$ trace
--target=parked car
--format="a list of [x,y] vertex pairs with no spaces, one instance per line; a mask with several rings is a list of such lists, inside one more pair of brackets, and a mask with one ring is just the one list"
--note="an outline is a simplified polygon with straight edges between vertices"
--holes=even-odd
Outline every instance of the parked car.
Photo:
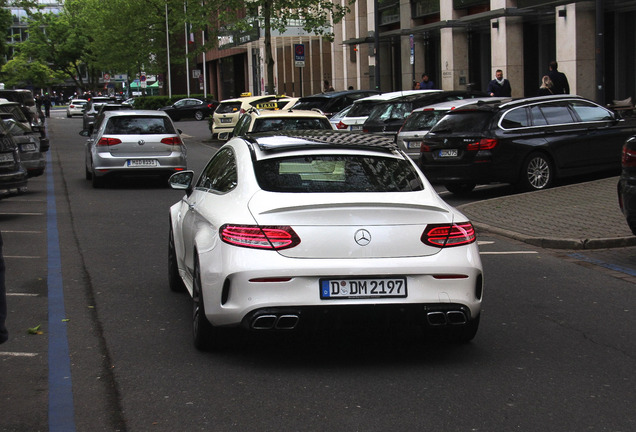
[[415,109],[406,118],[396,137],[396,142],[401,149],[414,160],[418,160],[420,156],[420,148],[424,137],[435,124],[450,111],[465,105],[477,103],[481,101],[502,101],[507,98],[483,97],[485,98],[471,99],[451,100],[430,105]]
[[412,95],[419,95],[435,93],[441,93],[443,90],[410,90],[408,91],[403,91],[384,93],[375,95],[360,99],[354,102],[352,108],[345,117],[341,121],[343,125],[338,124],[338,129],[346,129],[352,131],[362,131],[363,125],[373,109],[379,104],[385,102],[405,96]]
[[448,91],[434,92],[401,96],[379,104],[374,107],[365,121],[362,130],[367,133],[378,133],[394,137],[402,126],[405,119],[414,109],[439,102],[471,99],[477,97],[486,97],[487,93],[479,92],[458,90],[456,91]]
[[185,98],[175,102],[174,104],[160,108],[160,109],[168,114],[174,122],[186,118],[192,118],[198,121],[200,121],[212,115],[214,111],[219,104],[219,101],[213,100],[204,100],[193,98]]
[[346,129],[347,127],[341,121],[349,112],[352,108],[353,104],[348,106],[336,113],[332,115],[329,119],[329,120],[332,125],[333,129]]
[[282,110],[265,110],[251,109],[239,119],[239,120],[233,131],[229,133],[224,132],[218,135],[220,140],[226,140],[234,136],[243,136],[249,134],[274,131],[291,130],[331,130],[333,129],[329,120],[325,115],[317,111],[295,110],[296,109]]
[[33,124],[39,124],[40,120],[35,101],[32,91],[28,89],[0,89],[0,97],[9,100],[9,101],[18,103],[25,117]]
[[324,113],[329,119],[336,113],[351,105],[357,100],[381,93],[375,90],[348,90],[342,91],[325,92],[304,97],[301,97],[293,107],[294,109],[305,110],[318,109]]
[[212,138],[218,138],[219,134],[225,132],[231,132],[236,125],[241,115],[251,108],[255,108],[259,104],[274,101],[280,97],[274,95],[263,95],[259,96],[244,96],[239,98],[229,99],[222,101],[214,112],[211,126]]
[[8,101],[4,99],[0,99],[0,114],[2,114],[4,118],[13,118],[24,126],[24,130],[31,134],[36,136],[39,141],[39,147],[40,151],[45,152],[49,150],[50,144],[49,140],[46,134],[46,129],[44,125],[37,124],[33,124],[30,120],[24,113],[24,111],[18,103]]
[[467,105],[450,112],[435,125],[424,138],[421,148],[420,166],[430,182],[444,184],[452,193],[468,193],[475,185],[495,182],[510,183],[524,190],[538,190],[550,187],[556,178],[620,169],[621,148],[626,139],[636,133],[636,122],[620,119],[616,114],[592,101],[574,95],[555,95],[515,100],[503,103],[496,102]]
[[18,146],[20,155],[20,160],[22,164],[27,171],[29,177],[33,177],[42,175],[45,169],[46,163],[43,152],[40,147],[39,134],[34,133],[29,126],[27,126],[13,118],[10,114],[0,113],[6,132],[12,135],[13,139]]
[[83,130],[80,134],[88,137],[85,147],[85,172],[87,180],[91,180],[94,188],[104,187],[106,179],[115,176],[128,176],[149,175],[167,177],[175,172],[186,170],[186,147],[172,121],[165,112],[148,110],[129,110],[127,111],[107,111],[99,115],[91,132]]
[[99,105],[97,112],[97,116],[98,116],[104,112],[109,111],[113,111],[132,110],[133,108],[132,106],[124,104],[108,103],[107,104],[103,104]]
[[68,104],[66,112],[67,118],[71,118],[73,116],[78,115],[82,115],[84,107],[87,102],[87,100],[83,99],[72,99]]
[[333,130],[297,132],[292,131],[232,138],[211,158],[196,182],[192,170],[172,175],[171,186],[186,193],[170,210],[169,253],[169,282],[171,290],[190,292],[193,302],[193,330],[195,347],[203,349],[219,344],[227,327],[241,327],[258,331],[289,331],[320,324],[323,319],[334,325],[340,319],[365,325],[397,319],[416,323],[462,343],[474,338],[478,328],[483,290],[482,269],[474,229],[466,217],[444,202],[411,160],[386,138]]
[[636,235],[636,136],[633,136],[625,142],[622,149],[621,166],[622,167],[621,174],[617,187],[618,193],[619,206],[625,217],[628,225],[632,232]]
[[10,133],[6,129],[3,122],[0,122],[0,198],[5,195],[11,193],[19,193],[27,191],[28,176],[27,171],[21,163],[18,147]]

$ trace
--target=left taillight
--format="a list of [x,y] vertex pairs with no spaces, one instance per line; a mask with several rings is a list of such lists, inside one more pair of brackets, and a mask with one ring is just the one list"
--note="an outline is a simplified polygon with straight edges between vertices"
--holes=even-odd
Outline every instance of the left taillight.
[[97,146],[109,146],[116,145],[122,143],[121,139],[115,138],[102,137],[97,143]]
[[288,226],[265,226],[225,224],[219,229],[221,239],[226,243],[242,247],[271,250],[277,250],[291,248],[296,246],[300,243],[300,239],[292,228]]
[[163,138],[160,142],[164,144],[171,145],[182,145],[183,143],[180,137],[165,137],[167,138]]
[[336,128],[340,130],[345,129],[346,129],[349,127],[341,121],[340,122],[336,124]]
[[636,149],[629,148],[627,145],[624,145],[622,149],[622,156],[621,160],[623,168],[624,167],[636,167]]
[[463,222],[465,223],[453,224],[434,224],[428,225],[421,237],[422,242],[430,246],[443,248],[448,247],[452,247],[464,245],[472,243],[476,241],[476,236],[474,228],[470,222]]

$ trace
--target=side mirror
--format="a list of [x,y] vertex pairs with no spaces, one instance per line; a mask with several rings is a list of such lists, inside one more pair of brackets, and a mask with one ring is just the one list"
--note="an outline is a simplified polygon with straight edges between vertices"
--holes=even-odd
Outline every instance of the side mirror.
[[194,171],[190,170],[183,171],[177,172],[171,175],[168,181],[171,188],[177,190],[185,190],[189,196],[192,190],[192,184],[194,177]]

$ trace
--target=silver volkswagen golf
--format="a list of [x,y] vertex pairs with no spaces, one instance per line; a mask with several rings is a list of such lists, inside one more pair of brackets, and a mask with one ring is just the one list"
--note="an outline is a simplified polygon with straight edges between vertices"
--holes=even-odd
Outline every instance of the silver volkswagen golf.
[[98,188],[103,187],[106,179],[113,176],[137,175],[152,175],[166,178],[176,172],[186,170],[186,147],[172,121],[166,113],[160,111],[144,110],[128,110],[124,111],[110,111],[102,113],[96,120],[95,125],[79,134],[88,137],[85,148],[85,162],[86,180],[92,180],[93,187]]

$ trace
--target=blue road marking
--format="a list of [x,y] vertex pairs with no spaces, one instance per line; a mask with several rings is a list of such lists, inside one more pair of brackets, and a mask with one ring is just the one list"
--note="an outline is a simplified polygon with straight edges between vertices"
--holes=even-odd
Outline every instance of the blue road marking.
[[49,342],[48,346],[49,392],[48,404],[49,432],[74,432],[76,429],[74,421],[74,411],[70,362],[65,315],[62,274],[61,267],[61,254],[60,250],[53,176],[53,170],[51,160],[51,151],[46,153],[47,191],[47,234],[48,256],[48,326]]
[[631,276],[636,276],[636,270],[621,266],[604,262],[600,260],[588,257],[579,253],[573,253],[568,255],[577,259],[597,265],[611,270],[621,272],[627,274]]

